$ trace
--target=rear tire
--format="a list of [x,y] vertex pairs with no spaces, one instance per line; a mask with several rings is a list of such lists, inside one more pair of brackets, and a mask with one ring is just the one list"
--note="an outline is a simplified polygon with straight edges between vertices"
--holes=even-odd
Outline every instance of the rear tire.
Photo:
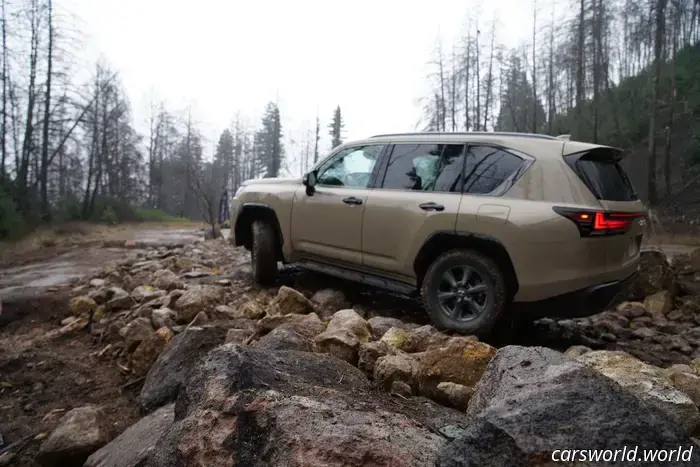
[[252,225],[252,234],[251,263],[253,278],[256,283],[263,285],[270,285],[274,284],[277,278],[277,273],[276,238],[273,226],[262,220],[255,220]]
[[421,290],[423,305],[436,328],[453,330],[462,333],[476,335],[481,338],[489,337],[492,330],[507,307],[508,297],[503,273],[495,261],[489,257],[473,250],[453,250],[440,255],[429,267],[423,279]]

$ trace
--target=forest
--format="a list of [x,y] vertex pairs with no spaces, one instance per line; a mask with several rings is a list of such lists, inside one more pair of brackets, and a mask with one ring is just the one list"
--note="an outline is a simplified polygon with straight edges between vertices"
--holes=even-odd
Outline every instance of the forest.
[[[117,71],[104,59],[93,64],[90,80],[76,83],[75,21],[52,0],[0,0],[1,28],[0,211],[0,239],[16,237],[44,223],[83,220],[111,223],[179,217],[213,222],[223,189],[233,193],[242,181],[253,178],[302,174],[319,158],[321,137],[329,139],[331,148],[342,143],[344,125],[340,107],[329,109],[323,124],[320,115],[301,139],[284,134],[282,111],[276,102],[261,103],[261,117],[241,115],[232,108],[233,122],[210,148],[190,109],[174,109],[156,99],[150,103],[147,130],[137,130],[129,98]],[[462,35],[450,43],[438,38],[434,54],[425,61],[431,92],[421,98],[423,116],[420,131],[510,131],[573,135],[572,139],[616,146],[629,151],[624,163],[641,197],[653,207],[689,213],[700,200],[700,2],[693,0],[572,0],[544,5],[532,0],[532,38],[512,49],[498,42],[499,20],[471,12]]]

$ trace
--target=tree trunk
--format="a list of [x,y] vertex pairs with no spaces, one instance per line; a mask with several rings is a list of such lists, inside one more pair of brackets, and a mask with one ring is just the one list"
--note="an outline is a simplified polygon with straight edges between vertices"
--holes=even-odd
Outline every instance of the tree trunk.
[[47,69],[46,86],[44,98],[45,102],[43,121],[40,182],[42,219],[45,222],[50,222],[51,215],[48,197],[48,177],[49,155],[49,133],[51,109],[52,74],[53,64],[53,19],[52,0],[47,0],[48,37],[47,52]]
[[651,106],[649,122],[648,149],[649,149],[648,182],[648,196],[649,204],[653,206],[657,201],[657,185],[656,175],[657,165],[656,142],[656,120],[658,109],[658,103],[659,83],[661,71],[661,62],[662,46],[664,37],[665,15],[665,11],[667,0],[657,0],[656,4],[655,21],[654,52],[654,57],[652,81]]

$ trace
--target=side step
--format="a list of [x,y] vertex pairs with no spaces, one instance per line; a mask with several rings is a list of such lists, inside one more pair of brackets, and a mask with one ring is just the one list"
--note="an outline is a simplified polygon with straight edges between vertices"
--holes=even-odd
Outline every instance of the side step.
[[301,260],[295,264],[307,269],[324,274],[361,283],[372,286],[388,290],[402,295],[415,296],[418,292],[414,286],[398,281],[377,276],[372,274],[356,271],[341,267],[309,260]]

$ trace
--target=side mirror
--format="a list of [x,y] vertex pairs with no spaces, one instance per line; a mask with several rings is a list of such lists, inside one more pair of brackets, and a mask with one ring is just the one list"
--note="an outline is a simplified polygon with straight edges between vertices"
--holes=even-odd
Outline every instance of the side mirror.
[[311,197],[315,191],[314,187],[317,181],[317,171],[313,171],[306,173],[303,177],[302,181],[304,186],[306,186],[306,194]]

